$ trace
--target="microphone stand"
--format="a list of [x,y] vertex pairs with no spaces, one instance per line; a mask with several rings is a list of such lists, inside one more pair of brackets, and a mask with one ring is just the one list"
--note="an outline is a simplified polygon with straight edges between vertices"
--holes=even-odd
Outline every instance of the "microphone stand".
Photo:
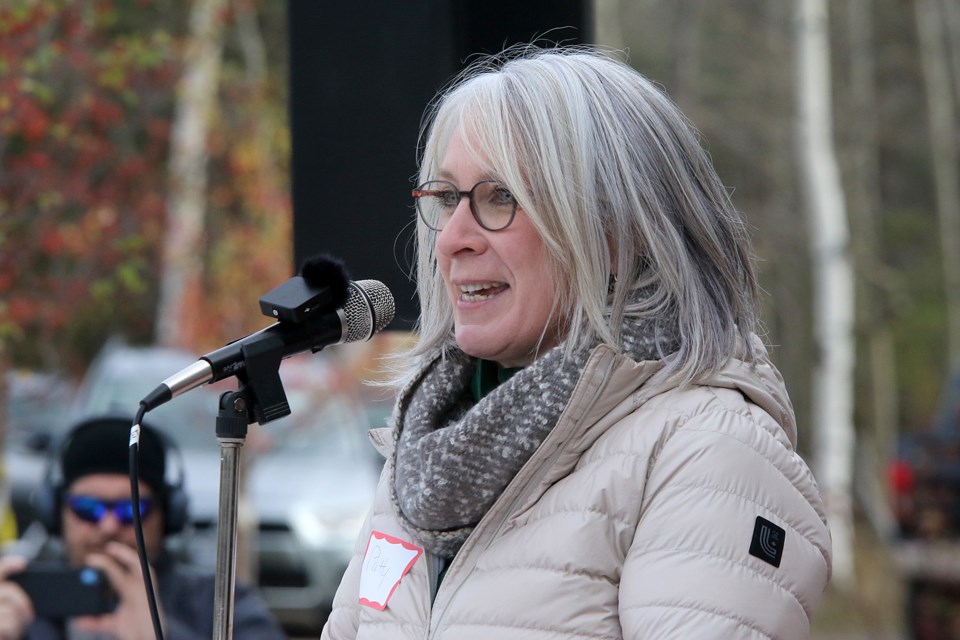
[[220,486],[214,604],[214,640],[232,640],[233,634],[237,536],[237,512],[239,491],[240,457],[250,423],[256,421],[261,424],[291,414],[279,374],[280,352],[270,343],[243,346],[242,351],[246,367],[243,372],[236,375],[240,383],[236,391],[222,393],[215,427],[221,453]]
[[214,640],[231,640],[233,636],[234,603],[236,570],[237,518],[241,450],[244,444],[248,428],[248,408],[251,392],[246,384],[236,391],[222,393],[216,423],[216,433],[221,453],[219,510],[218,514],[214,606]]

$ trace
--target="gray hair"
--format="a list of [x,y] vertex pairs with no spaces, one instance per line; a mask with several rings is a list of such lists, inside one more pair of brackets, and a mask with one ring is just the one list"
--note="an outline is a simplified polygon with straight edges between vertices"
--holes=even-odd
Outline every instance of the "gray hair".
[[[742,335],[750,360],[754,355],[748,336],[757,330],[758,285],[750,260],[750,244],[745,224],[733,205],[692,125],[659,88],[625,63],[592,48],[574,46],[546,49],[528,45],[475,61],[445,88],[427,111],[421,133],[420,183],[435,178],[452,134],[458,133],[471,154],[504,182],[543,239],[559,288],[554,312],[561,315],[567,353],[598,340],[618,348],[624,315],[676,319],[680,336],[679,350],[668,358],[668,367],[685,382],[694,382],[717,370],[734,352]],[[437,267],[434,232],[418,221],[416,274],[421,311],[418,344],[406,355],[412,358],[453,346],[453,311]]]

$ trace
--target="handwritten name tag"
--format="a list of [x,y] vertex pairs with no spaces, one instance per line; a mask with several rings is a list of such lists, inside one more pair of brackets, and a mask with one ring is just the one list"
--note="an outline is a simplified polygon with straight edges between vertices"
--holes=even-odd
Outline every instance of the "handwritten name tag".
[[423,553],[423,549],[410,543],[377,531],[372,531],[364,557],[360,575],[359,603],[381,611],[385,609],[390,598],[402,579],[410,570],[417,560]]

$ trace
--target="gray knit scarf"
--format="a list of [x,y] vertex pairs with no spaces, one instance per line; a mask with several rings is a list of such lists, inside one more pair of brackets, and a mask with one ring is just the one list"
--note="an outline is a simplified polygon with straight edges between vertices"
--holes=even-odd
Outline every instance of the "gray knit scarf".
[[[475,403],[469,386],[477,361],[456,348],[430,359],[401,393],[393,416],[395,447],[393,466],[392,497],[394,509],[404,526],[420,544],[443,558],[452,558],[486,512],[550,432],[568,402],[593,347],[584,348],[565,358],[563,345],[554,348]],[[628,317],[623,326],[623,351],[636,361],[651,360],[674,351],[678,345],[676,323]]]

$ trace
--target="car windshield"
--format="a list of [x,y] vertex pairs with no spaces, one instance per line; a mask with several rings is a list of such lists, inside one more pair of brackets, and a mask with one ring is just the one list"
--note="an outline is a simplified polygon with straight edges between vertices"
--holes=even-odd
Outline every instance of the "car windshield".
[[75,388],[67,379],[54,374],[20,371],[10,371],[5,375],[8,393],[5,418],[8,429],[7,434],[8,442],[14,446],[24,446],[30,437],[39,433],[49,432],[67,420]]
[[[202,388],[175,398],[145,415],[145,421],[171,434],[180,446],[188,448],[208,445],[212,448],[217,446],[215,431],[215,419],[217,415],[218,395]],[[103,378],[91,389],[85,404],[85,411],[90,414],[102,412],[120,413],[134,415],[138,407],[139,400],[151,390],[149,383],[145,384],[142,379],[119,376],[115,378]]]
[[348,460],[360,454],[359,450],[363,443],[360,436],[366,425],[358,407],[334,396],[323,396],[303,390],[288,390],[287,395],[292,415],[263,425],[253,425],[271,442],[266,454],[282,452],[286,455],[309,455],[315,457],[341,457]]
[[[291,415],[260,425],[255,423],[250,426],[250,431],[256,430],[257,455],[310,456],[314,458],[349,458],[358,455],[362,443],[361,434],[365,424],[357,407],[329,396],[323,397],[305,390],[287,390],[287,396],[291,409]],[[219,446],[215,432],[215,404],[212,412],[204,413],[200,402],[195,401],[193,408],[177,407],[176,403],[187,399],[191,394],[185,394],[160,407],[152,413],[157,413],[157,421],[185,448],[215,448]],[[188,410],[197,417],[185,419]],[[162,409],[168,409],[167,415],[159,415]]]
[[[292,415],[261,425],[254,423],[249,430],[257,430],[257,455],[286,454],[331,457],[348,457],[354,455],[364,446],[362,435],[366,427],[366,418],[363,408],[349,393],[340,394],[324,389],[329,378],[316,372],[326,370],[319,366],[312,369],[304,364],[295,369],[292,363],[289,371],[283,369],[285,390]],[[236,388],[236,381],[226,380],[214,385],[205,385],[178,396],[148,413],[144,420],[168,433],[182,449],[217,449],[216,424],[219,398],[222,392]],[[95,383],[88,390],[84,403],[85,413],[118,412],[133,415],[141,398],[147,395],[161,378],[159,374],[136,372],[125,367],[117,366],[108,372],[102,370]]]

